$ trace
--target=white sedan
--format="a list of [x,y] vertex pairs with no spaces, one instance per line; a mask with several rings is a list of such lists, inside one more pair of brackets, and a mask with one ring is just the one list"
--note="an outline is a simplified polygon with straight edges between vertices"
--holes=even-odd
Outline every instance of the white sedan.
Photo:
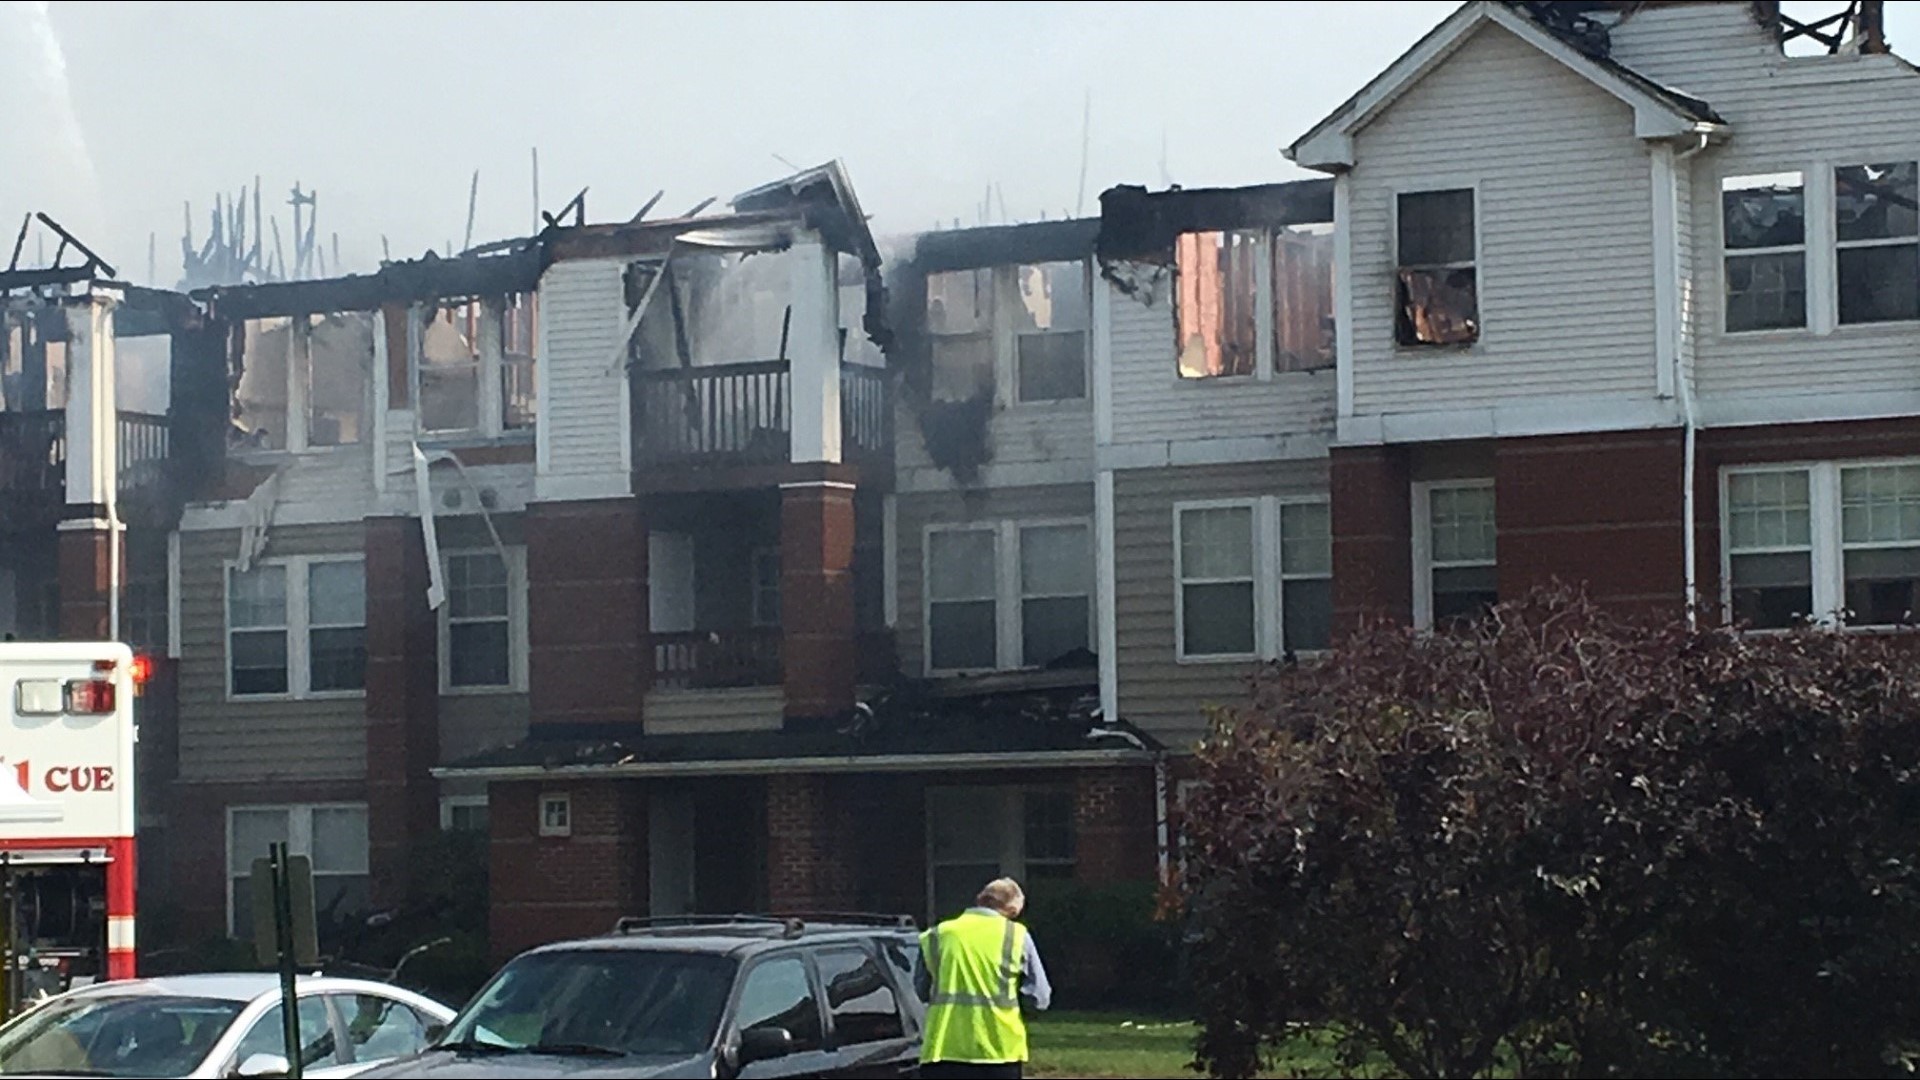
[[[171,1078],[271,1077],[288,1072],[278,975],[271,973],[234,973],[102,982],[49,999],[0,1028],[0,1075]],[[383,983],[312,975],[296,980],[304,1076],[317,1079],[355,1075],[381,1063],[420,1052],[455,1013],[426,997]]]

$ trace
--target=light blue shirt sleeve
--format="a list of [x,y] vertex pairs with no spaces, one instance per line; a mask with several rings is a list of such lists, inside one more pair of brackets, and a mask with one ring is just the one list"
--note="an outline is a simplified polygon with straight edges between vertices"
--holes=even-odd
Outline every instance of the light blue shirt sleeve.
[[928,943],[933,932],[929,931],[921,936],[918,958],[914,971],[914,990],[924,1004],[931,1001],[933,989],[932,959],[928,954]]
[[1043,1011],[1049,1008],[1051,1000],[1051,987],[1032,934],[1024,934],[1024,943],[1020,994],[1031,1003],[1035,1009]]

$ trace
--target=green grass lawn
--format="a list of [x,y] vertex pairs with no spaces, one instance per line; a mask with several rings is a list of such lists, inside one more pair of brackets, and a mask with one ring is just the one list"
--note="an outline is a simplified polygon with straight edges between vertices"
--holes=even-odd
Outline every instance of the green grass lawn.
[[[1191,1023],[1117,1013],[1063,1013],[1045,1013],[1028,1019],[1031,1059],[1025,1075],[1046,1078],[1195,1078],[1200,1075],[1189,1069],[1195,1026]],[[1328,1037],[1322,1033],[1305,1033],[1292,1043],[1269,1076],[1329,1076],[1335,1074]]]

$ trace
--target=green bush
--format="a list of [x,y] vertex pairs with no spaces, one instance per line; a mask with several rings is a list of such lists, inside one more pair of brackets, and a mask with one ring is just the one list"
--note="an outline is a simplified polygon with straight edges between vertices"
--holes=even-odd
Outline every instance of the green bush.
[[1121,1007],[1162,1010],[1176,1008],[1176,931],[1156,919],[1157,887],[1152,881],[1099,885],[1059,883],[1036,889],[1025,915],[1054,988],[1058,1008]]

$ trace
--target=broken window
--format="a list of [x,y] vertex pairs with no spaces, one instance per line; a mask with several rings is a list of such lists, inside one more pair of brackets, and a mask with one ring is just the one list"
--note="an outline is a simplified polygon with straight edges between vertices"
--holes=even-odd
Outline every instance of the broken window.
[[1177,371],[1182,379],[1250,375],[1256,372],[1257,338],[1257,267],[1258,235],[1246,232],[1199,232],[1181,234],[1176,240],[1176,287],[1175,310],[1178,351]]
[[1086,396],[1088,332],[1090,328],[1090,309],[1085,264],[1077,261],[1017,266],[1016,277],[1021,304],[1017,308],[1016,348],[1018,400],[1024,403],[1081,399]]
[[1334,302],[1334,239],[1331,223],[1284,227],[1273,236],[1274,352],[1276,372],[1319,370],[1334,366],[1336,359],[1336,328]]
[[518,430],[533,427],[537,419],[536,360],[538,339],[537,294],[529,292],[516,294],[507,299],[499,312],[502,321],[501,424],[502,430]]
[[430,314],[422,336],[419,375],[419,426],[425,432],[470,431],[480,426],[479,398],[481,305],[472,299],[438,306]]
[[1804,327],[1806,323],[1806,272],[1804,183],[1802,173],[1797,172],[1726,178],[1722,183],[1725,260],[1726,330],[1730,332]]
[[992,271],[985,269],[931,273],[927,279],[927,326],[931,343],[932,399],[941,402],[965,402],[991,395],[994,385]]
[[293,334],[291,318],[281,316],[249,320],[245,323],[241,375],[234,403],[234,438],[238,449],[288,449],[289,376]]
[[123,411],[163,416],[169,411],[172,338],[166,334],[116,336],[114,351],[116,407]]
[[306,353],[308,415],[306,441],[309,448],[356,444],[365,437],[365,422],[374,351],[374,322],[371,313],[335,313],[310,317]]
[[1835,184],[1838,291],[1838,322],[1845,324],[1920,319],[1920,192],[1914,161],[1891,164],[1857,165],[1835,168]]
[[66,352],[64,312],[55,310],[7,312],[0,324],[0,407],[8,411],[57,411],[65,408]]
[[868,337],[865,327],[865,315],[868,301],[866,269],[857,258],[842,254],[837,261],[837,281],[841,350],[841,361],[863,366],[884,367],[886,363],[884,352]]
[[1401,346],[1431,346],[1468,345],[1479,340],[1474,193],[1472,189],[1449,190],[1400,194],[1397,199],[1397,262],[1396,339]]

